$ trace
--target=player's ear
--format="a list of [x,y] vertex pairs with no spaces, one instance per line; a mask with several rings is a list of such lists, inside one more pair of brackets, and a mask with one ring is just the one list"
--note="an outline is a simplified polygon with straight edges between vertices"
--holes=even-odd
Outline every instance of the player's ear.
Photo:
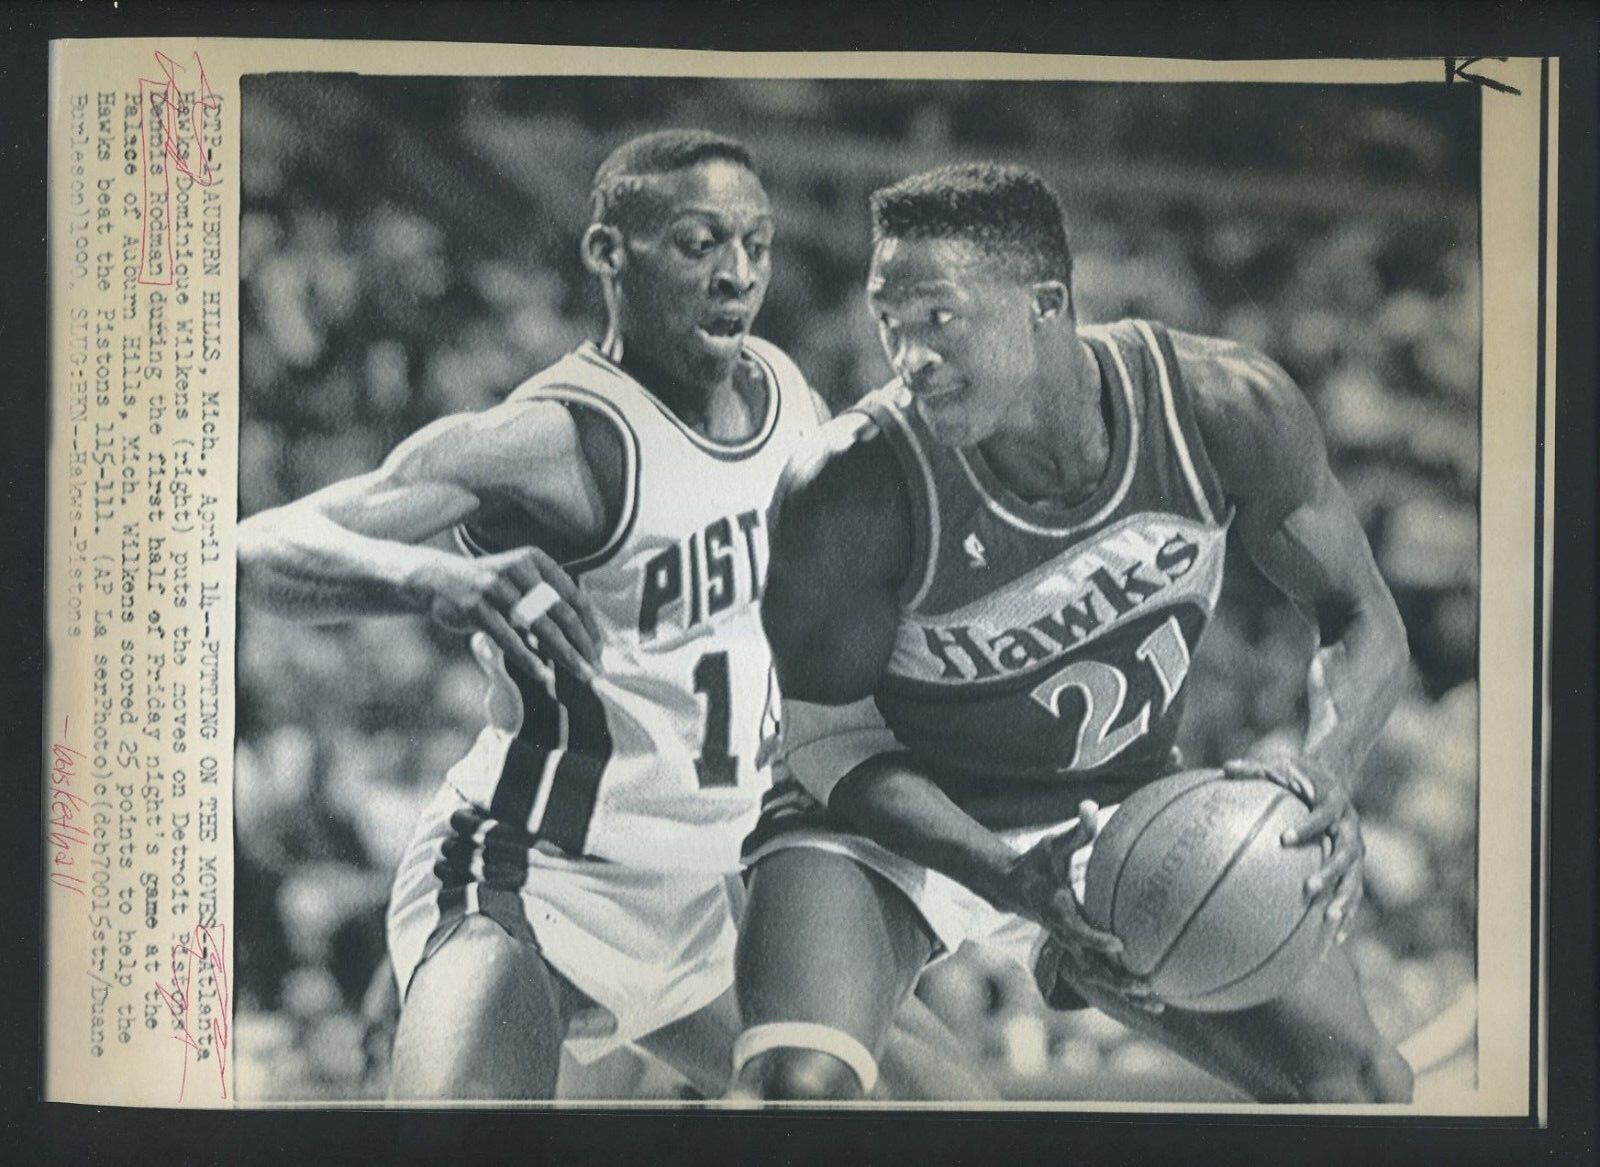
[[615,277],[620,270],[624,260],[625,250],[622,232],[617,227],[594,222],[585,232],[579,245],[585,267],[596,276]]
[[1033,286],[1033,310],[1036,321],[1042,324],[1070,316],[1071,310],[1070,294],[1065,284],[1059,281],[1052,280],[1041,282]]

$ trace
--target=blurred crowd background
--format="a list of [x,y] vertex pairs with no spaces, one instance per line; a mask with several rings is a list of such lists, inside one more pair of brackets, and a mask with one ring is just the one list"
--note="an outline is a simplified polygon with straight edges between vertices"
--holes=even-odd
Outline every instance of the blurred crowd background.
[[[1359,801],[1368,849],[1366,909],[1349,943],[1380,1029],[1399,1041],[1454,1005],[1469,1020],[1475,981],[1479,319],[1476,103],[1441,86],[1369,87],[728,81],[685,79],[402,79],[279,75],[246,78],[243,98],[240,507],[245,516],[374,466],[398,440],[444,412],[485,407],[600,327],[600,304],[576,257],[595,164],[629,134],[669,125],[704,126],[744,137],[756,151],[779,221],[772,289],[756,331],[784,346],[837,407],[888,376],[860,295],[868,252],[867,193],[931,164],[983,158],[1029,163],[1055,183],[1068,213],[1080,317],[1091,321],[1138,315],[1260,346],[1304,386],[1410,630],[1414,664]],[[418,618],[314,629],[240,612],[236,805],[239,1091],[257,1098],[366,1097],[383,1091],[383,1030],[363,1024],[363,1001],[385,961],[382,920],[389,879],[419,807],[476,733],[483,679],[457,639]],[[1024,973],[969,949],[927,975],[919,992],[990,1059],[1009,1096],[1205,1100],[1229,1096],[1215,1083],[1097,1013],[1048,1014]],[[1237,570],[1195,666],[1183,744],[1190,762],[1219,761],[1300,715],[1311,628],[1247,570]],[[673,1098],[671,1075],[622,1055],[566,1087]],[[1472,1076],[1471,1038],[1445,1073]]]

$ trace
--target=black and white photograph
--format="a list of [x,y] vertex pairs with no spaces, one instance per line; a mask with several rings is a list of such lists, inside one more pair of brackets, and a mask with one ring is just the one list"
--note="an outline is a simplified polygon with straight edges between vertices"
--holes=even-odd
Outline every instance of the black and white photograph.
[[235,1041],[240,1097],[264,1099],[1406,1104],[1474,1086],[1478,821],[1479,101],[1470,89],[1424,86],[264,75],[242,79]]
[[1471,86],[546,77],[464,78],[267,73],[242,78],[239,187],[239,485],[233,1043],[241,1101],[592,1100],[685,1103],[1431,1105],[1477,1083],[1479,802],[1480,98]]

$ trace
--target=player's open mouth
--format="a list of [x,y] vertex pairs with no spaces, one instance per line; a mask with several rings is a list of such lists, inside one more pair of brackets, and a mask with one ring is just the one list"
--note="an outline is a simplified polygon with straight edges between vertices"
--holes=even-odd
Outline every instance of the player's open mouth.
[[729,314],[715,317],[699,326],[699,331],[713,340],[724,340],[740,338],[744,335],[747,327],[746,319],[743,315]]
[[938,401],[961,393],[966,388],[966,382],[962,380],[954,380],[935,384],[929,383],[922,383],[913,388],[913,399],[920,401]]

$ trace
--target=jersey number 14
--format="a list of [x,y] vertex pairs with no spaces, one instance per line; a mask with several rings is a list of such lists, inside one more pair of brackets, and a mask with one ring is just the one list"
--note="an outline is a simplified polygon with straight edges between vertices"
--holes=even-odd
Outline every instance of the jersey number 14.
[[738,757],[730,754],[731,736],[731,693],[729,659],[726,650],[706,654],[698,660],[692,674],[694,691],[706,698],[706,717],[701,749],[695,760],[699,788],[728,787],[737,785]]

